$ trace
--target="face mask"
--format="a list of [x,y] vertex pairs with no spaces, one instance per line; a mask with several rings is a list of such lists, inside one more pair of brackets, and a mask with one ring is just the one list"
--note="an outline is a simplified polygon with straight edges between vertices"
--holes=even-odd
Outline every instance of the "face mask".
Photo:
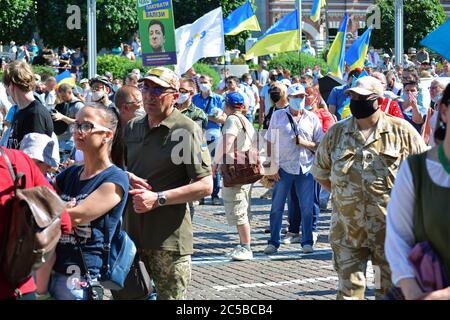
[[211,88],[211,85],[203,83],[200,83],[199,86],[200,90],[205,93],[209,92]]
[[182,105],[184,103],[189,99],[190,95],[190,93],[184,93],[180,94],[180,95],[177,101],[177,103],[178,105]]
[[375,113],[378,109],[374,109],[374,104],[375,100],[351,100],[350,103],[350,109],[353,116],[357,119],[363,119],[368,117]]
[[114,92],[116,92],[122,87],[119,85],[114,85],[113,88]]
[[374,53],[374,49],[370,49],[369,51],[370,53]]
[[105,94],[105,92],[103,91],[94,91],[96,92],[92,92],[92,98],[91,98],[93,102],[99,102],[104,98]]
[[314,70],[313,73],[314,75],[318,75],[318,71],[316,70]]
[[279,81],[283,80],[283,75],[278,75],[277,80],[278,78],[278,82]]
[[277,81],[277,77],[278,76],[272,75],[268,78],[273,82]]
[[312,105],[308,105],[306,107],[305,105],[305,109],[308,111],[311,111],[313,107]]
[[146,115],[145,110],[142,108],[138,108],[140,109],[136,109],[134,112],[134,116],[136,117],[140,117]]
[[270,92],[270,97],[273,102],[276,103],[281,99],[281,97],[280,93],[276,92],[272,92],[271,94]]
[[289,98],[289,106],[294,110],[299,111],[304,109],[305,107],[305,99],[297,98]]

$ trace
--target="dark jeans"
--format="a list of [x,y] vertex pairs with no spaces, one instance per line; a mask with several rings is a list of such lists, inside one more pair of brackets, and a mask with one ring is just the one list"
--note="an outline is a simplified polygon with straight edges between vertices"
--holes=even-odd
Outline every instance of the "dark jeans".
[[[301,224],[301,217],[299,205],[299,202],[295,188],[291,188],[291,190],[288,195],[288,221],[289,223],[288,232],[293,233],[299,233]],[[320,184],[314,180],[314,196],[313,217],[313,221],[312,232],[317,232],[318,231],[317,227],[320,213],[320,207],[319,203],[320,198],[321,188]]]
[[[211,195],[212,198],[218,198],[218,197],[220,190],[220,186],[221,176],[219,171],[217,170],[215,175],[213,178],[213,191]],[[215,153],[215,149],[214,147],[211,151],[211,159],[214,159]],[[208,145],[212,144],[216,141],[214,140],[206,142],[208,143],[206,144]]]

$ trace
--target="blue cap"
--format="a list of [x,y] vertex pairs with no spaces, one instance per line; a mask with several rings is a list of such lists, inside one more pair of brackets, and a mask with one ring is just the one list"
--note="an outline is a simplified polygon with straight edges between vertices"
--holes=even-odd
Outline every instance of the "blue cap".
[[244,104],[244,97],[238,92],[231,92],[225,95],[225,102],[229,105],[233,107],[242,107]]

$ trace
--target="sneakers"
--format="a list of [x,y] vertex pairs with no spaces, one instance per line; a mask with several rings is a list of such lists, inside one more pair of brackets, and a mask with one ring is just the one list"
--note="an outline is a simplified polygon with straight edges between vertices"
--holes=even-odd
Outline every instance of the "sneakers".
[[226,253],[225,256],[226,257],[231,257],[235,252],[235,251],[239,250],[240,247],[241,249],[241,245],[237,245],[236,247],[231,250],[231,251]]
[[264,254],[269,255],[274,254],[278,252],[278,250],[274,245],[270,244],[264,249]]
[[217,197],[216,197],[212,199],[212,205],[216,205],[215,206],[221,205],[221,202],[219,198]]
[[230,258],[236,261],[243,261],[253,259],[253,253],[252,251],[245,248],[246,247],[239,246],[231,253]]
[[302,247],[303,253],[307,254],[312,253],[313,253],[314,250],[312,246],[307,244],[308,245],[305,245]]
[[286,236],[282,241],[283,244],[286,244],[299,243],[301,242],[301,238],[299,234],[298,233],[294,233],[288,232],[287,231]]

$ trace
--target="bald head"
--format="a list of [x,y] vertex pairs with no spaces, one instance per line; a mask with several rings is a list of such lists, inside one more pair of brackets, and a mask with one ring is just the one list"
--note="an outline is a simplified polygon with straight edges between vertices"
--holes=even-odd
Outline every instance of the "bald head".
[[137,100],[143,100],[140,98],[142,97],[140,92],[138,88],[134,86],[126,85],[124,85],[116,92],[115,97],[115,103],[120,112],[127,104],[131,104],[133,102],[137,101],[136,97],[140,99]]
[[124,85],[116,92],[115,97],[115,104],[119,110],[119,114],[121,122],[124,125],[130,120],[139,115],[144,114],[142,100],[142,94],[138,88],[134,86]]

